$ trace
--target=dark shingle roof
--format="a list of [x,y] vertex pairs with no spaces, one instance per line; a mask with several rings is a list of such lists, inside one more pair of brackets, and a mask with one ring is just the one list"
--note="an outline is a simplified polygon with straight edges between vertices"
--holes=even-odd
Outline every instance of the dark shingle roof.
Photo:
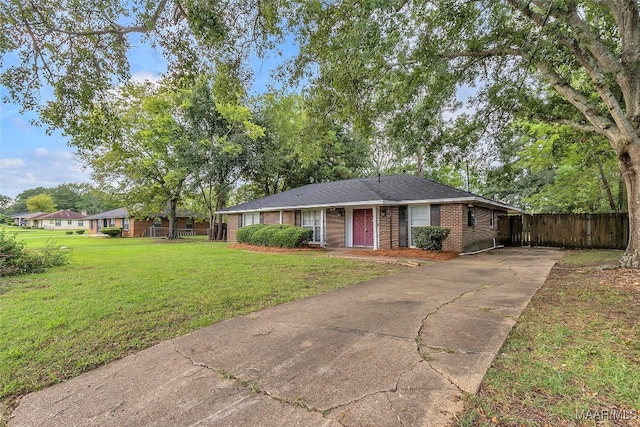
[[100,213],[88,216],[84,219],[92,220],[93,219],[100,219],[121,218],[125,218],[129,217],[128,213],[126,208],[120,208]]
[[325,206],[343,206],[363,204],[390,204],[420,202],[441,202],[449,200],[470,201],[482,202],[506,208],[512,208],[504,204],[484,199],[474,194],[438,183],[434,181],[407,174],[400,174],[377,177],[353,179],[333,182],[312,184],[287,191],[221,210],[221,213],[243,212],[261,210],[272,210],[288,208],[305,208]]

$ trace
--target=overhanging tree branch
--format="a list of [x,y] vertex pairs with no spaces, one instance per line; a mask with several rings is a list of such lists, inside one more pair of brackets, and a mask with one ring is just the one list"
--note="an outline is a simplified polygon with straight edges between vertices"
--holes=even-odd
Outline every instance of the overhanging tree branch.
[[538,69],[548,82],[570,103],[580,111],[593,126],[597,133],[601,134],[611,141],[615,141],[620,140],[621,134],[620,130],[616,124],[608,118],[597,113],[597,109],[590,102],[586,96],[572,87],[544,61],[539,60],[534,63]]

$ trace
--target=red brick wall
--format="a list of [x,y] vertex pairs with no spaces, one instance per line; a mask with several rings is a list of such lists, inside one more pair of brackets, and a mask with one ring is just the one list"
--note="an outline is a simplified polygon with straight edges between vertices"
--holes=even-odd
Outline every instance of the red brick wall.
[[[399,211],[398,206],[382,206],[378,209],[379,225],[378,231],[379,249],[394,249],[399,247]],[[386,212],[384,216],[382,216],[382,211]]]
[[294,225],[294,211],[284,211],[283,214],[283,224],[287,224]]
[[337,248],[345,246],[345,211],[341,208],[333,210],[329,209],[326,212],[326,246]]
[[441,204],[440,212],[441,218],[441,226],[450,229],[450,233],[443,243],[443,250],[450,251],[462,252],[463,248],[463,226],[466,227],[466,214],[465,205],[459,204]]
[[236,234],[242,219],[242,214],[227,214],[227,243],[237,243]]
[[280,212],[278,211],[274,211],[272,212],[264,212],[263,215],[263,222],[261,223],[274,225],[276,224],[280,224]]
[[[464,242],[463,251],[467,252],[471,252],[492,247],[494,246],[494,239],[497,239],[498,235],[497,219],[499,215],[506,215],[506,211],[493,209],[494,223],[492,228],[490,221],[492,209],[485,206],[473,205],[473,213],[475,217],[475,225],[471,227],[468,226],[464,227]],[[469,208],[465,206],[465,225],[467,224],[466,219],[467,211]]]
[[473,211],[475,218],[475,226],[468,226],[468,212],[469,208],[467,204],[449,204],[441,206],[441,226],[446,227],[451,229],[450,236],[443,242],[443,250],[451,250],[459,252],[470,252],[491,247],[493,246],[493,239],[497,237],[497,221],[498,215],[505,215],[506,211],[498,210],[494,209],[494,224],[493,229],[490,224],[491,208],[477,205],[473,205]]

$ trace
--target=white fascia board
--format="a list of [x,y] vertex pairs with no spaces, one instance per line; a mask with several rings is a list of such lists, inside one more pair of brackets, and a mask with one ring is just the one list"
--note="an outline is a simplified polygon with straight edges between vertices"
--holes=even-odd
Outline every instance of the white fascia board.
[[482,203],[502,208],[519,212],[522,212],[522,210],[518,208],[499,202],[493,201],[476,196],[470,196],[472,197],[449,198],[437,199],[415,200],[406,200],[396,201],[392,203],[400,205],[403,204],[409,205],[432,204],[455,203],[471,203],[473,202]]
[[216,211],[215,214],[233,214],[251,212],[263,212],[283,210],[299,210],[314,209],[338,207],[365,206],[375,206],[383,204],[389,204],[393,202],[377,201],[347,202],[335,203],[327,204],[305,205],[274,207],[270,207],[254,209],[247,209],[228,211]]
[[521,209],[498,202],[493,201],[476,196],[470,197],[434,199],[416,200],[378,200],[354,202],[346,202],[326,204],[289,206],[260,208],[256,209],[246,209],[227,211],[216,211],[215,214],[235,214],[251,212],[263,212],[283,210],[299,210],[344,207],[360,207],[390,205],[409,205],[430,204],[453,203],[468,203],[473,202],[482,203],[522,213]]

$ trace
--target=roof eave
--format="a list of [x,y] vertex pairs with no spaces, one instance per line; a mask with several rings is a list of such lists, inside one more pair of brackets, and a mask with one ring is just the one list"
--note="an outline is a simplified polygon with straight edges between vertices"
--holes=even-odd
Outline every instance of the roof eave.
[[233,209],[216,211],[215,214],[236,214],[252,212],[264,212],[286,210],[296,210],[320,208],[334,208],[339,207],[362,206],[404,205],[452,203],[466,203],[473,202],[482,203],[518,212],[523,212],[518,208],[476,196],[468,197],[446,198],[434,199],[412,200],[378,200],[354,202],[345,202],[324,204],[299,205],[275,207],[269,207],[245,209]]

